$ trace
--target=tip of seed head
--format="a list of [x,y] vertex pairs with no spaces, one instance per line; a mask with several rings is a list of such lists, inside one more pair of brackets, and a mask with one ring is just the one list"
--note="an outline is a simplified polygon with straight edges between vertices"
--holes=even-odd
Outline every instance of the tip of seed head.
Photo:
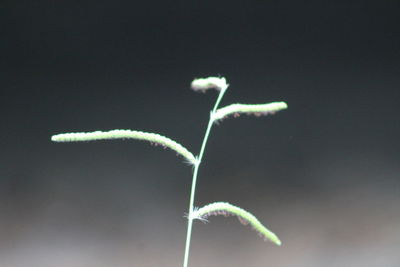
[[207,78],[201,78],[193,80],[191,84],[191,88],[195,91],[201,91],[203,92],[209,89],[214,89],[220,91],[226,88],[227,86],[226,79],[223,77],[209,77]]

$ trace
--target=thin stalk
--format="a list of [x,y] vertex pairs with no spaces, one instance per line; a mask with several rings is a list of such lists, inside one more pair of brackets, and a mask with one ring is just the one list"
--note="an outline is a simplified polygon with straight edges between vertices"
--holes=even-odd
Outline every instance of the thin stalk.
[[188,224],[186,240],[185,251],[184,258],[183,267],[187,267],[188,265],[189,253],[190,249],[191,237],[193,221],[193,216],[191,216],[194,208],[194,203],[196,187],[196,183],[198,174],[199,167],[204,153],[207,142],[212,126],[214,122],[213,115],[216,111],[228,86],[221,89],[213,109],[210,114],[210,118],[208,124],[205,135],[204,136],[197,163],[195,165],[193,173],[191,190],[189,207],[188,216]]

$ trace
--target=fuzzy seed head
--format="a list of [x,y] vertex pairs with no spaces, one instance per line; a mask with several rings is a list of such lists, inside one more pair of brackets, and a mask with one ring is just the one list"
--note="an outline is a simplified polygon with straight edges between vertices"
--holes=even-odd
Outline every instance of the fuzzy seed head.
[[206,220],[210,216],[215,216],[222,215],[226,217],[229,216],[237,216],[240,222],[244,225],[249,225],[258,232],[258,234],[266,240],[269,240],[279,246],[281,245],[281,242],[277,236],[263,225],[261,223],[256,217],[247,211],[243,209],[225,202],[218,202],[209,204],[201,208],[197,208],[192,211],[188,219],[192,219]]
[[228,86],[224,77],[210,77],[206,78],[201,78],[193,80],[191,84],[191,88],[195,91],[205,92],[206,90],[210,89],[214,89],[218,91],[225,90]]

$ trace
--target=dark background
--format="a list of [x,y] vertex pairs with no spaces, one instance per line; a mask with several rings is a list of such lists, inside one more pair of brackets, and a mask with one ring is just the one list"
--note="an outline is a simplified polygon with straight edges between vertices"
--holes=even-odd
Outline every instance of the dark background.
[[143,142],[117,141],[59,144],[50,142],[50,136],[57,133],[117,129],[134,129],[160,133],[176,140],[197,155],[216,93],[198,94],[188,89],[193,78],[221,75],[231,84],[222,104],[286,101],[290,108],[273,116],[230,118],[213,128],[198,181],[196,206],[216,201],[228,201],[252,212],[282,239],[284,245],[279,248],[257,237],[256,233],[232,218],[212,217],[209,224],[195,223],[190,264],[197,266],[399,266],[400,218],[400,144],[399,106],[400,102],[400,1],[333,1],[329,4],[318,1],[177,1],[1,1],[0,6],[1,156],[0,173],[0,267],[181,266],[187,224],[183,216],[187,211],[192,169],[172,152],[153,147]]

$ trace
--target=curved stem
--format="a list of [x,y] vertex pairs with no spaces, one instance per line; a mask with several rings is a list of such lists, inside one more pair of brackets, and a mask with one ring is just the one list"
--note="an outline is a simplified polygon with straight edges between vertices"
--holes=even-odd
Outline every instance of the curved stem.
[[208,124],[203,140],[198,158],[194,168],[192,180],[191,192],[190,196],[188,216],[188,223],[186,241],[184,258],[183,267],[187,267],[188,265],[189,253],[190,249],[191,237],[193,220],[192,211],[193,213],[195,195],[196,187],[196,183],[198,174],[198,170],[201,163],[207,142],[212,126],[214,122],[213,115],[216,111],[228,86],[224,87],[226,88],[221,88],[220,92],[216,101],[213,109],[210,114],[210,118]]

